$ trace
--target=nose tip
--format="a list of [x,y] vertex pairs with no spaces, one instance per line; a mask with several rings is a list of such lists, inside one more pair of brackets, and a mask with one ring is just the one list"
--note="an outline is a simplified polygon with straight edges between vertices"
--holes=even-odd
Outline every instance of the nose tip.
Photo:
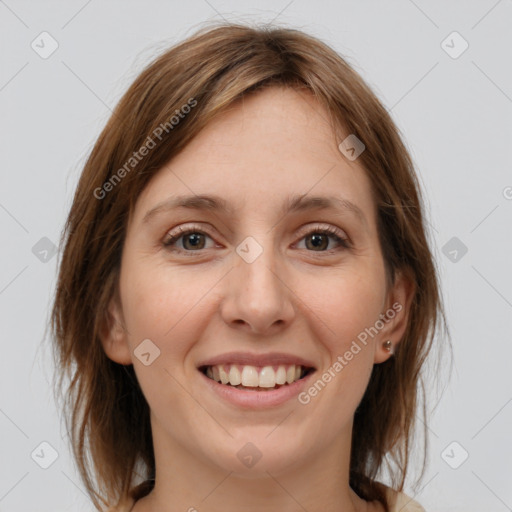
[[[225,322],[238,328],[244,328],[255,334],[267,334],[290,323],[294,315],[294,310],[290,290],[285,284],[283,280],[271,266],[274,262],[270,261],[270,257],[263,257],[264,251],[249,264],[242,256],[231,272],[227,283],[221,308],[221,313]],[[248,241],[249,254],[254,249]]]

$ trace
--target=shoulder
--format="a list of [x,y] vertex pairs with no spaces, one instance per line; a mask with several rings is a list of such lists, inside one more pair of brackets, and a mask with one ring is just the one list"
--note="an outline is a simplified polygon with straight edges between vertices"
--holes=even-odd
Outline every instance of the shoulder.
[[113,507],[108,508],[106,512],[130,512],[134,506],[135,502],[132,498],[127,498],[121,502],[116,506],[111,506]]
[[404,493],[395,490],[389,487],[386,487],[386,495],[390,508],[390,512],[426,512],[424,508],[416,501]]

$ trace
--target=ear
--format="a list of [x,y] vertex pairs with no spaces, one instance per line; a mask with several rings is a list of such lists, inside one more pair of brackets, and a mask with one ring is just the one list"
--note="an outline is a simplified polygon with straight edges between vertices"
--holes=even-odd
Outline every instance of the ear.
[[[384,326],[380,331],[376,339],[374,362],[376,364],[384,362],[390,358],[400,342],[406,330],[408,323],[412,301],[416,288],[411,273],[404,270],[396,272],[395,281],[388,292],[383,310],[380,318]],[[391,351],[386,350],[384,344],[387,340],[391,341]]]
[[103,324],[101,327],[99,336],[104,350],[107,356],[113,361],[123,365],[127,365],[132,364],[131,351],[128,343],[127,330],[125,326],[121,305],[116,297],[112,297],[109,303]]

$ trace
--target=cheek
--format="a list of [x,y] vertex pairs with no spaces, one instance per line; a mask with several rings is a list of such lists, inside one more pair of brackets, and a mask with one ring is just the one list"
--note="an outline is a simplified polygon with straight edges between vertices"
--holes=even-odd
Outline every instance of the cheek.
[[[306,306],[305,313],[309,308],[308,318],[315,324],[313,329],[327,356],[325,366],[316,378],[323,382],[315,384],[308,394],[315,401],[317,394],[323,396],[321,407],[325,407],[325,414],[331,415],[335,425],[343,424],[355,410],[365,391],[373,368],[375,338],[373,334],[368,334],[370,327],[374,326],[381,312],[385,291],[385,282],[382,275],[375,270],[375,266],[369,266],[360,270],[354,268],[341,270],[335,274],[331,273],[327,281],[318,281],[313,294],[311,286],[302,290]],[[332,410],[333,403],[338,405]]]
[[382,275],[375,271],[375,265],[367,268],[356,269],[358,268],[343,269],[336,273],[331,273],[326,279],[315,282],[315,287],[309,286],[305,287],[301,293],[305,303],[315,314],[313,318],[317,317],[318,332],[323,334],[324,343],[328,344],[331,352],[342,353],[350,347],[352,341],[378,320],[384,300],[385,290],[385,283]]
[[215,280],[213,276],[191,280],[190,273],[176,268],[170,269],[161,264],[147,265],[141,262],[127,262],[121,276],[121,281],[124,313],[129,336],[129,343],[132,350],[144,339],[150,338],[161,350],[162,360],[170,361],[186,352],[191,344],[198,339],[208,317],[204,311],[208,301],[208,291],[213,287]]
[[213,284],[200,279],[191,283],[190,276],[185,278],[184,273],[174,269],[170,270],[158,265],[145,265],[140,262],[126,262],[121,275],[121,291],[123,299],[123,308],[128,334],[128,341],[132,354],[143,340],[150,339],[158,348],[159,354],[150,365],[146,366],[134,357],[134,369],[144,395],[152,411],[162,423],[171,421],[165,418],[169,411],[179,411],[182,416],[187,415],[193,419],[197,413],[194,403],[184,391],[180,384],[184,382],[184,363],[189,352],[204,331],[208,317],[205,313],[205,295]]

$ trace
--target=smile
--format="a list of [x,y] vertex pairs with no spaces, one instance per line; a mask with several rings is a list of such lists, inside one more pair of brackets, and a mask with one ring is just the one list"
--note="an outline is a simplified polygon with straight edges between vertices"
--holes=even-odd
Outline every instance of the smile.
[[218,383],[239,389],[249,391],[266,391],[278,389],[283,386],[287,386],[302,379],[314,370],[314,368],[294,364],[286,365],[262,366],[227,364],[219,364],[217,365],[201,367],[200,371],[210,379]]

